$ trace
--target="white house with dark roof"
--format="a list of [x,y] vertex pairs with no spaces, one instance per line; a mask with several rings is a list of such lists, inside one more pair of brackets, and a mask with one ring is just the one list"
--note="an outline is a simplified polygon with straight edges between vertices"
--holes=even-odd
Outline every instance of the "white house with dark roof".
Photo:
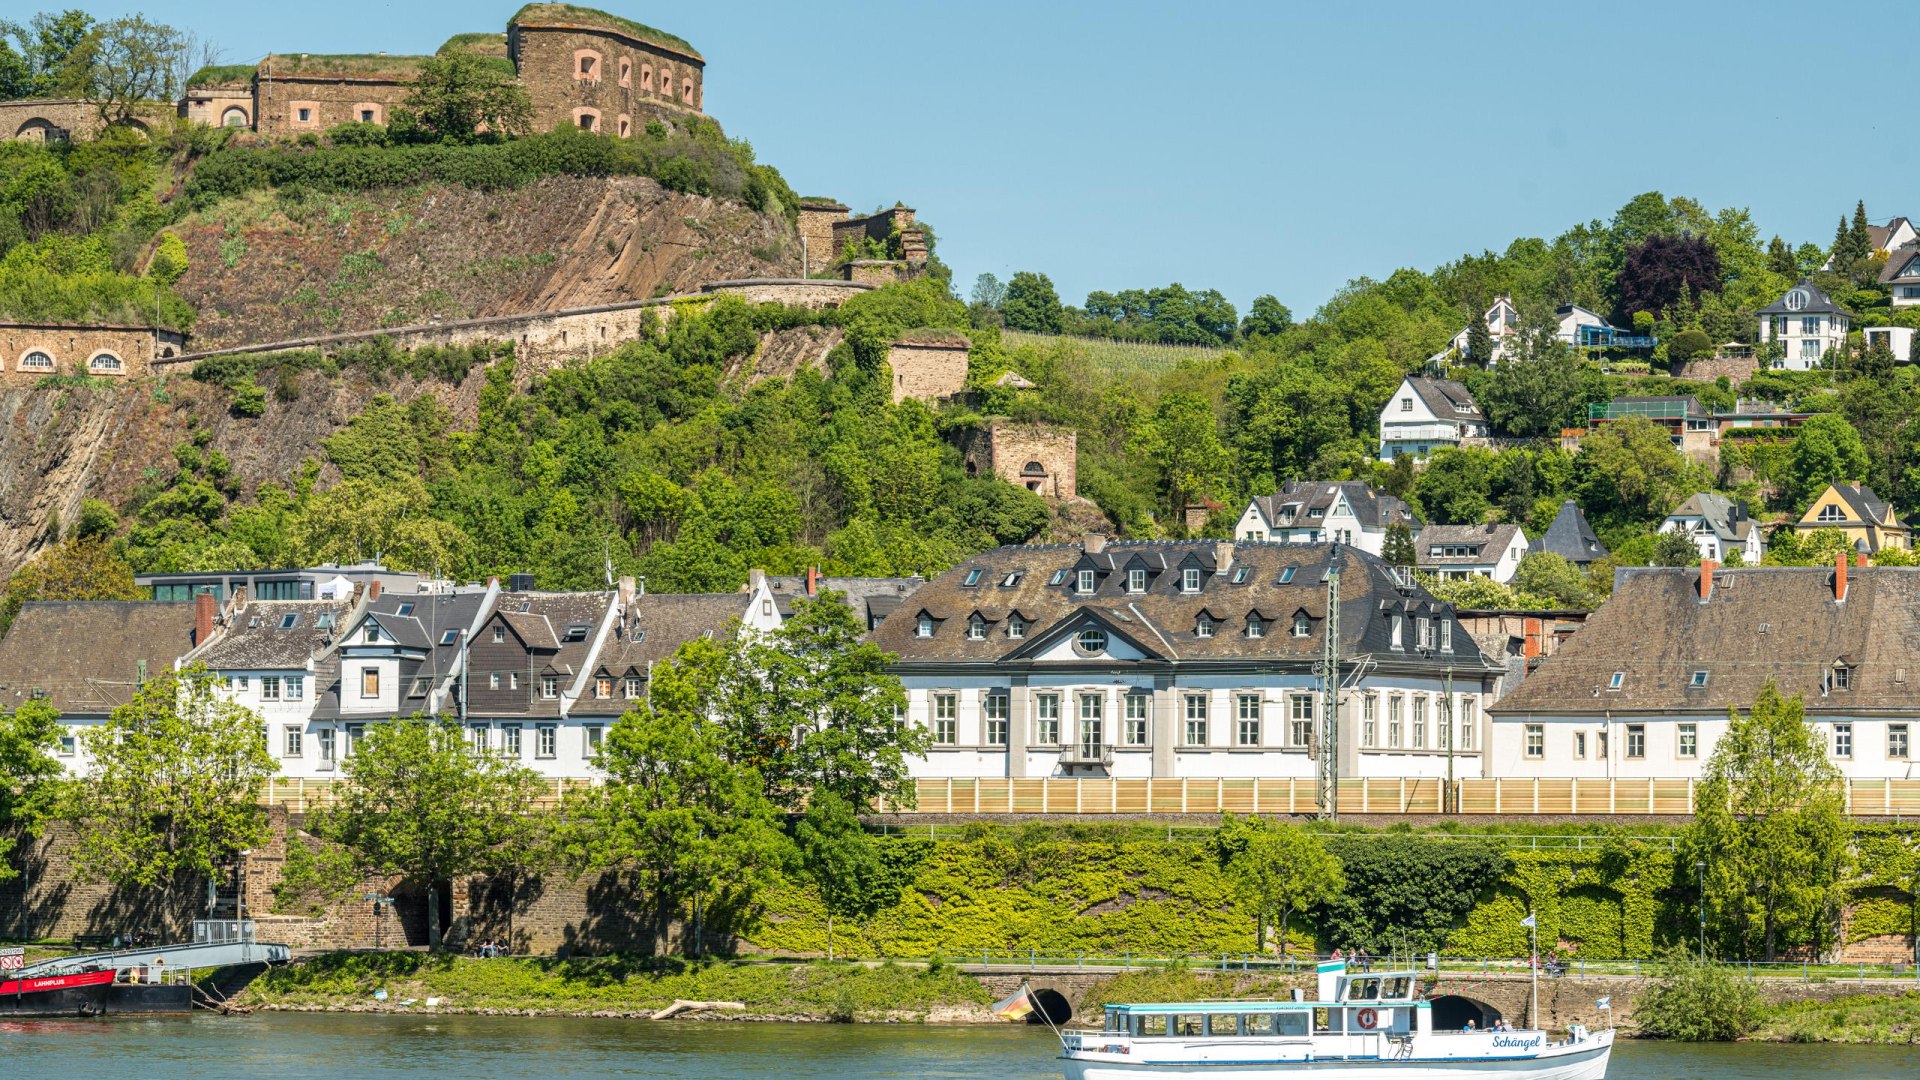
[[[1486,360],[1490,365],[1498,363],[1507,357],[1509,341],[1519,333],[1520,315],[1510,296],[1503,295],[1496,298],[1491,306],[1483,313],[1482,318],[1488,328],[1493,345],[1491,357]],[[1442,363],[1456,357],[1465,357],[1469,346],[1471,326],[1462,329],[1449,340],[1447,347],[1429,358],[1429,364]],[[1482,358],[1471,358],[1477,361]]]
[[1851,319],[1850,314],[1810,281],[1803,280],[1758,313],[1759,342],[1780,342],[1785,351],[1778,365],[1788,370],[1806,371],[1820,367],[1827,353],[1844,345]]
[[1658,532],[1677,532],[1693,540],[1702,558],[1725,564],[1730,554],[1738,553],[1744,565],[1758,566],[1765,553],[1765,542],[1762,530],[1743,503],[1719,494],[1702,492],[1692,495],[1663,519]]
[[335,773],[343,748],[338,731],[329,728],[324,735],[313,723],[314,710],[320,695],[320,674],[331,646],[366,605],[364,597],[316,600],[252,600],[242,592],[233,598],[214,637],[181,657],[181,667],[201,664],[218,677],[225,697],[256,712],[261,718],[269,750],[280,761],[280,775],[295,778],[325,777]]
[[1095,535],[1084,543],[1007,547],[976,556],[923,585],[872,636],[897,659],[892,669],[907,690],[909,718],[929,732],[933,745],[912,767],[915,777],[969,779],[1061,777],[1182,778],[1312,778],[1318,768],[1308,754],[1324,712],[1319,666],[1327,636],[1329,567],[1339,562],[1340,770],[1343,777],[1478,777],[1484,706],[1501,671],[1485,661],[1448,606],[1378,559],[1348,545],[1212,541],[1110,543]]
[[1464,385],[1456,381],[1420,376],[1405,378],[1380,414],[1380,461],[1392,461],[1402,453],[1423,462],[1435,448],[1457,446],[1466,439],[1486,437],[1491,431],[1485,414]]
[[[1896,307],[1920,305],[1920,243],[1912,243],[1890,251],[1887,261],[1878,276],[1878,282],[1889,289],[1891,306]],[[1902,360],[1905,354],[1898,354]]]
[[1416,536],[1422,525],[1402,499],[1374,491],[1361,481],[1309,482],[1288,481],[1271,496],[1255,496],[1249,503],[1233,532],[1237,540],[1300,543],[1338,542],[1355,546],[1372,555],[1381,556],[1388,529],[1395,524],[1406,525]]
[[1443,580],[1482,576],[1506,585],[1512,580],[1520,562],[1532,548],[1520,525],[1509,523],[1486,523],[1470,525],[1427,525],[1417,543],[1418,569]]

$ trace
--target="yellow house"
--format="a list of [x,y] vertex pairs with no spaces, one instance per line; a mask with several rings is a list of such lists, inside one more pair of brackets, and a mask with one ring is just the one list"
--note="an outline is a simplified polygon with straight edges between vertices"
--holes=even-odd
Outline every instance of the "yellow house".
[[1839,529],[1852,547],[1864,540],[1868,552],[1876,552],[1888,548],[1908,549],[1912,546],[1909,526],[1898,519],[1891,507],[1865,485],[1831,484],[1817,497],[1794,527],[1796,534],[1804,537],[1825,529]]

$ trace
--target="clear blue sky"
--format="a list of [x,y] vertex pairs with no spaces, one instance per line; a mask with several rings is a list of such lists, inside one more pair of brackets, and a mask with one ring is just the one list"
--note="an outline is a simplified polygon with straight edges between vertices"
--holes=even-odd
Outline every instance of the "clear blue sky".
[[[733,136],[745,138],[803,194],[831,195],[861,210],[903,199],[932,224],[963,293],[980,271],[1045,270],[1072,304],[1091,290],[1166,284],[1221,289],[1238,307],[1269,291],[1303,315],[1351,278],[1419,267],[1609,215],[1634,194],[1653,189],[1751,209],[1764,234],[1828,243],[1836,218],[1863,197],[1873,220],[1920,214],[1910,116],[1913,42],[1920,39],[1920,2],[1830,1],[1540,3],[1116,2],[1107,3],[710,0],[678,5],[607,0],[610,10],[685,36],[707,57],[706,106]],[[233,63],[276,51],[429,52],[454,31],[502,29],[516,0],[336,0],[294,7],[235,0],[151,0],[143,4],[87,4],[97,16],[136,10],[214,39]]]

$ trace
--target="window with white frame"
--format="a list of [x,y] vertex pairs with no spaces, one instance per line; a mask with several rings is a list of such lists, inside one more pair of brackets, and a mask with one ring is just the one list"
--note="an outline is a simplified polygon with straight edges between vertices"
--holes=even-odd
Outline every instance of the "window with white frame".
[[1076,592],[1083,594],[1089,594],[1094,592],[1096,587],[1096,572],[1090,569],[1083,569],[1078,572],[1076,583]]
[[517,758],[522,755],[522,725],[516,724],[505,724],[501,726],[502,742],[501,749],[506,755]]
[[1524,728],[1524,753],[1526,758],[1536,760],[1544,758],[1544,726],[1540,724],[1526,724]]
[[1378,746],[1378,697],[1370,693],[1362,696],[1362,746],[1373,748]]
[[470,725],[469,730],[469,742],[470,750],[476,754],[484,753],[490,748],[489,725],[483,723]]
[[1587,745],[1587,734],[1583,731],[1574,731],[1572,735],[1572,755],[1574,759],[1581,760],[1586,757]]
[[1625,671],[1616,671],[1611,676],[1608,683],[1607,689],[1611,691],[1619,691],[1624,685]]
[[1105,745],[1104,730],[1104,693],[1084,693],[1079,696],[1079,742],[1083,753],[1090,755],[1099,753]]
[[1403,729],[1404,699],[1398,694],[1388,696],[1387,705],[1387,746],[1393,749],[1400,749],[1403,745]]
[[540,682],[540,690],[542,698],[551,699],[558,697],[559,681],[557,675],[542,675]]
[[997,693],[989,693],[982,699],[982,709],[984,721],[984,741],[987,746],[1007,746],[1009,741],[1009,695]]
[[1258,639],[1264,636],[1265,621],[1259,613],[1253,611],[1247,616],[1246,635],[1249,639]]
[[1451,750],[1453,745],[1453,709],[1451,696],[1444,695],[1436,700],[1435,717],[1436,747],[1442,750]]
[[986,622],[982,616],[975,614],[969,620],[967,636],[969,640],[978,641],[985,640],[987,633],[987,627]]
[[1853,726],[1851,722],[1837,722],[1833,725],[1832,734],[1832,752],[1834,757],[1846,759],[1853,757]]
[[281,680],[279,676],[261,676],[261,701],[281,701]]
[[289,675],[284,678],[284,696],[286,700],[295,701],[304,700],[304,675]]
[[1202,612],[1196,618],[1194,635],[1199,638],[1212,638],[1214,631],[1214,620],[1210,613]]
[[1315,711],[1314,697],[1307,694],[1295,694],[1290,697],[1288,744],[1294,747],[1306,747],[1312,745]]
[[302,756],[303,746],[303,729],[297,725],[287,725],[284,729],[284,739],[283,756],[291,758],[298,758]]
[[930,614],[923,612],[918,616],[916,624],[916,636],[920,638],[931,638],[934,634],[935,621]]
[[1644,724],[1631,724],[1626,726],[1625,758],[1630,760],[1644,759],[1646,752],[1646,730]]
[[1127,591],[1131,593],[1140,593],[1145,591],[1147,586],[1147,574],[1145,569],[1136,567],[1128,570],[1126,585]]
[[1697,724],[1690,722],[1676,724],[1676,748],[1677,756],[1681,758],[1694,758],[1698,756],[1698,745]]
[[1452,620],[1444,616],[1438,620],[1439,626],[1439,649],[1444,653],[1451,653],[1453,648]]
[[1890,759],[1907,759],[1909,755],[1909,725],[1905,723],[1894,723],[1888,725],[1887,734],[1887,754]]
[[491,690],[499,690],[502,685],[502,673],[499,671],[490,671],[488,678],[488,688]]
[[1415,695],[1412,700],[1412,749],[1427,749],[1427,728],[1429,700],[1425,695]]
[[1056,694],[1047,693],[1035,696],[1035,714],[1034,743],[1043,746],[1057,746],[1060,742],[1060,697]]
[[1026,627],[1026,621],[1020,615],[1010,615],[1007,622],[1007,636],[1011,639],[1023,639]]
[[1390,618],[1390,648],[1399,649],[1403,647],[1403,616],[1395,612]]
[[957,743],[957,695],[952,693],[938,693],[933,695],[933,709],[932,742],[937,745],[953,745]]
[[623,681],[623,696],[628,700],[640,697],[641,687],[641,679],[637,676],[626,676]]
[[583,726],[583,758],[590,759],[598,755],[603,745],[604,731],[603,725],[593,724]]
[[323,763],[332,763],[336,761],[336,731],[330,727],[318,728],[316,732],[318,744],[319,761]]
[[557,756],[557,726],[553,724],[538,724],[536,728],[535,751],[536,758],[553,758]]
[[77,736],[69,729],[64,729],[58,738],[58,744],[57,755],[64,757],[73,757],[77,752]]
[[1184,744],[1188,746],[1206,746],[1209,741],[1209,696],[1204,694],[1190,694],[1185,696],[1185,715]]
[[1310,636],[1312,623],[1310,617],[1303,612],[1295,614],[1292,627],[1292,636],[1296,638],[1305,638]]
[[1123,741],[1126,746],[1145,746],[1149,744],[1151,716],[1151,696],[1143,693],[1128,693],[1124,700],[1124,718]]
[[1182,569],[1181,590],[1185,593],[1194,593],[1200,591],[1202,580],[1202,571],[1196,567],[1187,567]]
[[1474,734],[1477,723],[1477,702],[1471,698],[1462,699],[1460,707],[1458,746],[1461,750],[1472,750],[1474,743]]
[[1261,697],[1254,694],[1242,694],[1237,697],[1236,745],[1249,747],[1260,745]]
[[1416,618],[1416,628],[1418,648],[1423,649],[1429,649],[1433,647],[1432,621],[1426,618]]

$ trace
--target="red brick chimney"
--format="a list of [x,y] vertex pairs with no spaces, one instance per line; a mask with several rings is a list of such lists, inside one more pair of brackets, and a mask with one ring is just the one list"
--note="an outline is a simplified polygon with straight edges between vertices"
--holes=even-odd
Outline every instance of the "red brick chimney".
[[382,585],[380,579],[374,578],[369,585],[367,595],[370,600],[378,599],[382,592]]
[[806,571],[805,586],[805,594],[810,598],[817,597],[819,588],[820,574],[817,567],[809,566]]
[[1836,554],[1836,561],[1834,581],[1834,594],[1836,602],[1844,602],[1847,597],[1849,556],[1845,553]]
[[217,600],[212,594],[203,592],[195,595],[194,602],[193,646],[198,646],[206,643],[211,637],[214,627],[217,608]]
[[1858,568],[1865,568],[1871,565],[1869,555],[1864,552],[1856,552],[1854,559],[1854,566]]
[[1543,623],[1539,618],[1527,617],[1523,619],[1523,657],[1529,661],[1535,660],[1541,655],[1542,649],[1541,641]]
[[1698,584],[1698,596],[1701,602],[1706,602],[1712,597],[1713,575],[1718,565],[1713,559],[1703,559],[1700,564],[1700,572]]

